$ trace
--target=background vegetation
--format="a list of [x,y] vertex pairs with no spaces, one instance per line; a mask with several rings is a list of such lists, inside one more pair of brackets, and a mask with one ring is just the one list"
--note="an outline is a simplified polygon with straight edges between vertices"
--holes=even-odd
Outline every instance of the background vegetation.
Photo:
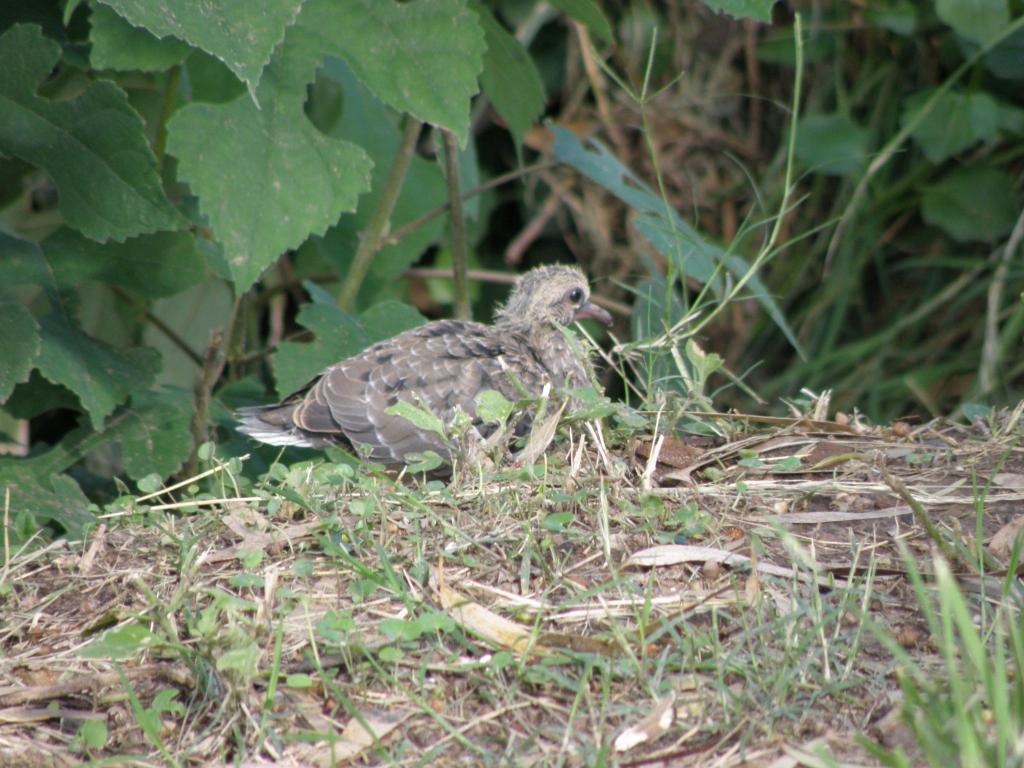
[[[0,394],[2,429],[16,455],[0,462],[0,484],[13,489],[10,510],[23,536],[48,523],[73,532],[93,518],[88,499],[110,497],[120,477],[144,490],[196,466],[200,447],[213,437],[226,457],[253,450],[231,430],[231,408],[294,389],[324,365],[420,321],[456,312],[451,281],[438,276],[465,252],[471,269],[482,270],[468,285],[475,316],[485,320],[504,290],[500,275],[547,261],[579,261],[617,315],[618,366],[608,372],[608,391],[640,405],[777,410],[803,388],[835,390],[835,403],[878,420],[954,412],[963,402],[1010,403],[1019,399],[1024,372],[1020,250],[1024,117],[1024,18],[1021,4],[1010,0],[774,3],[770,0],[651,2],[417,0],[406,5],[367,0],[283,0],[169,14],[156,0],[22,1],[0,10]],[[662,342],[667,328],[677,348],[689,335],[726,364],[710,381]],[[454,196],[464,198],[464,237],[454,236],[445,205]],[[801,46],[795,45],[794,17],[802,12]]]

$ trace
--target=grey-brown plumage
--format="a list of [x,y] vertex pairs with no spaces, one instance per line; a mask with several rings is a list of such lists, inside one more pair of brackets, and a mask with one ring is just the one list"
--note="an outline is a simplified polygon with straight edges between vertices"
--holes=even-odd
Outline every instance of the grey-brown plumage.
[[[434,321],[375,344],[357,355],[328,367],[305,387],[275,405],[241,409],[239,430],[264,443],[321,448],[331,443],[355,449],[372,460],[393,466],[410,463],[412,454],[433,450],[449,461],[453,447],[435,432],[420,429],[401,416],[386,413],[400,400],[428,410],[449,426],[460,409],[472,419],[476,429],[485,437],[489,427],[476,418],[476,396],[484,390],[496,390],[512,402],[523,398],[523,394],[540,395],[546,382],[557,388],[574,389],[589,385],[589,364],[566,338],[561,328],[586,317],[610,324],[609,314],[590,302],[587,280],[578,269],[564,265],[534,268],[518,280],[506,305],[499,311],[494,325],[458,320]],[[529,425],[529,413],[518,416],[519,428]]]

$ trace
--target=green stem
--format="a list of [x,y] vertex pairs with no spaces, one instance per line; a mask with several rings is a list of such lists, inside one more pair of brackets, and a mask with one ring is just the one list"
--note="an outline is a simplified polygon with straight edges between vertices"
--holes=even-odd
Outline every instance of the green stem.
[[456,138],[450,131],[442,129],[444,140],[446,177],[449,201],[452,238],[451,242],[455,298],[455,317],[462,319],[471,319],[471,308],[469,300],[467,273],[467,251],[465,235],[465,225],[459,185],[459,167],[458,148]]
[[181,65],[175,65],[169,70],[161,113],[156,136],[154,149],[158,166],[162,169],[166,150],[167,136],[167,124],[176,105],[181,79]]
[[402,188],[407,171],[416,147],[422,123],[411,116],[406,116],[403,136],[390,171],[380,200],[371,220],[362,235],[360,243],[339,294],[337,304],[341,309],[350,312],[355,308],[357,296],[368,272],[373,257],[379,249],[379,244],[385,235],[390,223],[391,216]]
[[886,466],[884,459],[879,458],[877,466],[886,484],[911,508],[915,521],[923,527],[928,537],[939,550],[944,558],[950,563],[962,562],[973,572],[977,572],[977,566],[960,558],[954,547],[950,543],[942,534],[920,502],[915,499],[900,479],[895,477]]

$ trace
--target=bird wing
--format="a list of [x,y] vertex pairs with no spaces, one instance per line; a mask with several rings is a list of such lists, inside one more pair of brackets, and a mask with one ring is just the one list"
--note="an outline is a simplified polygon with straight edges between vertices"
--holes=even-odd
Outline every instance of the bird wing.
[[387,463],[406,463],[409,454],[431,450],[448,459],[452,448],[444,436],[418,427],[402,416],[386,413],[401,400],[431,412],[449,427],[459,408],[475,420],[477,395],[485,389],[495,389],[513,401],[521,396],[517,380],[529,393],[539,392],[543,371],[519,338],[496,332],[492,327],[464,321],[445,320],[431,323],[370,347],[360,355],[341,362],[326,370],[294,410],[294,423],[304,431],[338,435],[367,453],[370,459]]

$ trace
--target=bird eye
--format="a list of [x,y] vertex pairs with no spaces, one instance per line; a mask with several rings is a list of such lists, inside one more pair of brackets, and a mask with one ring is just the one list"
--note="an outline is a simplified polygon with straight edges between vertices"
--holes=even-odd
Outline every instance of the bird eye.
[[569,300],[573,303],[579,303],[583,296],[583,292],[581,288],[577,287],[572,289],[568,294]]

